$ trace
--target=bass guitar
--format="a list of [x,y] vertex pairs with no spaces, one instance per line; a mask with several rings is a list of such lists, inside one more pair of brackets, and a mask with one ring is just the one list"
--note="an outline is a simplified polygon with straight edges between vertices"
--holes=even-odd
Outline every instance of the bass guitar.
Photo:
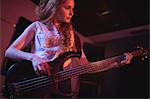
[[[38,76],[40,75],[36,75],[32,66],[32,63],[28,61],[22,61],[18,62],[10,67],[8,71],[6,76],[4,85],[2,93],[4,97],[9,98],[16,98],[26,97],[24,98],[31,97],[38,97],[39,94],[41,96],[46,93],[44,90],[51,93],[58,94],[64,96],[69,96],[69,94],[63,93],[59,90],[60,82],[67,80],[74,76],[78,76],[91,72],[97,71],[98,70],[100,72],[115,68],[117,68],[121,66],[126,66],[124,65],[116,64],[116,62],[118,63],[123,60],[124,60],[124,55],[121,55],[108,58],[100,61],[94,62],[89,63],[84,65],[75,66],[69,69],[65,70],[63,70],[63,66],[64,62],[70,58],[75,57],[79,58],[81,55],[80,53],[71,51],[72,52],[69,52],[65,53],[53,61],[48,63],[52,66],[52,75],[51,77],[47,77],[49,76],[45,74]],[[139,48],[141,49],[132,52],[130,53],[134,56],[138,56],[143,55],[143,48]]]

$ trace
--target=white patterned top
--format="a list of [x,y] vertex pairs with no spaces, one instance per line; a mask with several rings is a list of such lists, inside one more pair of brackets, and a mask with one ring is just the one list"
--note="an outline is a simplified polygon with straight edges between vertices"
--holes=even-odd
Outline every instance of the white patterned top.
[[58,31],[54,25],[53,26],[52,24],[50,29],[48,28],[47,27],[44,23],[37,21],[35,22],[36,26],[36,29],[34,43],[36,44],[33,44],[32,48],[32,52],[39,56],[40,57],[46,61],[44,62],[49,62],[54,60],[55,59],[61,54],[67,51],[76,50],[75,47],[74,34],[72,31],[71,35],[70,40],[72,44],[71,44],[70,48],[63,45],[63,41],[62,36]]

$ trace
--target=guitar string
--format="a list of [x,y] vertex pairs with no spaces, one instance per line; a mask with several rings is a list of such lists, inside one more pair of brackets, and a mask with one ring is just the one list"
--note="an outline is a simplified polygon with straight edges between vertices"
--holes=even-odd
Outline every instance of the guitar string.
[[[60,72],[58,74],[63,74],[64,76],[65,77],[66,74],[68,74],[68,72],[76,70],[77,69],[70,70],[66,72]],[[136,52],[134,51],[134,52],[131,52],[132,55],[134,56],[135,55],[135,56],[139,56],[137,55],[138,52],[137,51]],[[111,64],[112,61],[109,60],[107,60],[107,64]],[[107,70],[107,68],[101,68],[102,70],[101,71]],[[79,69],[80,71],[79,71],[79,75],[81,73],[81,74],[84,72],[81,72],[81,70],[80,70],[81,68]],[[83,68],[83,71],[85,69],[85,70],[88,70],[86,68]],[[92,69],[93,72],[94,68],[93,69],[92,68],[90,68],[90,71]],[[88,65],[94,67],[94,66],[92,66],[92,64]],[[71,75],[68,77],[67,78],[70,78],[70,76],[73,76]],[[110,61],[110,63],[108,63],[108,61]],[[36,80],[36,79],[33,79],[33,80]],[[101,67],[99,66],[98,68]],[[121,60],[120,58],[119,60]],[[102,67],[103,65],[101,65]],[[96,70],[97,68],[95,68]],[[40,87],[39,85],[38,87]],[[121,56],[122,57],[123,55]],[[49,82],[47,83],[48,84]],[[118,57],[118,56],[117,56]],[[88,66],[87,67],[88,67]],[[113,68],[113,67],[112,68]],[[86,72],[85,73],[86,73]],[[65,73],[66,73],[66,74]],[[70,73],[69,73],[70,74]],[[63,78],[64,79],[64,78]],[[59,81],[59,80],[58,80]],[[27,81],[28,82],[28,81]],[[55,81],[56,82],[56,81]],[[37,88],[37,87],[36,87]]]
[[39,87],[37,86],[41,87],[40,86],[45,84],[45,83],[49,82],[49,79],[47,79],[47,80],[42,82],[36,83],[32,85],[28,86],[18,89],[18,91],[24,92],[22,91],[26,90],[31,89],[35,87]]
[[[47,81],[46,85],[44,81],[44,83],[42,82],[41,84],[41,82],[36,84],[36,85],[23,88],[20,88],[21,92],[27,92],[34,89],[39,88],[43,86],[49,85],[49,81]],[[56,80],[55,79],[55,81],[56,81]]]
[[[85,64],[85,65],[88,65],[91,66],[93,63],[94,65],[98,63],[100,64],[100,62],[103,63],[103,62],[108,62],[110,59],[111,61],[115,61],[118,60],[116,58],[120,58],[120,56],[116,56],[117,57],[109,58],[109,59],[102,60],[97,62],[94,62],[89,64]],[[74,68],[72,70],[69,70],[67,73],[66,71],[61,71],[61,72],[58,72],[58,75],[62,75],[63,76],[65,74],[65,75],[68,75],[68,73],[72,72],[72,70],[75,71],[79,69],[80,69],[80,66],[77,66],[76,68]],[[81,67],[86,67],[81,65]],[[114,59],[114,60],[111,59]],[[114,58],[115,58],[115,59]],[[88,66],[87,67],[88,67]]]
[[15,85],[24,83],[28,82],[32,82],[33,80],[37,80],[42,78],[46,76],[44,75],[45,76],[40,76],[36,77],[33,79],[28,79],[18,82],[14,83],[17,84]]
[[[119,55],[119,56],[112,57],[101,61],[108,61],[111,60],[114,61],[115,60],[115,61],[120,61],[124,59],[124,56],[123,55]],[[70,72],[70,69],[66,70],[66,71],[60,71],[60,72],[58,72],[59,75],[61,75],[61,72],[63,74]],[[131,53],[133,56],[136,56],[136,55],[139,51],[133,51],[133,52],[131,52]],[[78,68],[80,68],[80,66],[84,67],[82,65],[77,66],[76,68],[73,68],[73,70],[79,69]],[[96,63],[95,61],[94,63]],[[85,65],[87,65],[86,63]],[[114,59],[114,60],[113,59]]]
[[[106,62],[111,60],[114,61],[120,61],[124,59],[124,56],[123,55],[119,55],[119,56],[112,57],[104,60],[101,60]],[[62,74],[60,73],[65,74],[66,73],[67,75],[69,71],[70,73],[70,70],[67,71],[62,71],[57,73],[60,75]],[[140,51],[134,51],[130,53],[134,56],[137,56],[137,53]],[[78,66],[75,68],[72,69],[75,70],[77,69],[77,71],[79,67],[80,69],[80,66]],[[85,66],[80,65],[83,67]],[[95,61],[94,63],[96,63]],[[86,63],[85,65],[87,65]],[[98,61],[98,63],[99,63],[99,62]],[[90,63],[90,65],[91,65],[91,64]]]
[[[59,80],[55,80],[55,82],[57,82],[60,81],[60,79]],[[28,82],[28,84],[25,85],[30,85],[31,82]],[[20,90],[26,89],[26,88],[20,88]],[[38,79],[39,82],[41,82],[39,81],[40,79]],[[16,85],[16,86],[19,86],[19,85]],[[38,86],[40,85],[40,83],[39,84]],[[31,86],[31,88],[33,87]],[[31,79],[34,80],[34,79]],[[23,84],[23,83],[20,83]],[[24,86],[24,85],[21,85]],[[26,87],[29,88],[29,87]],[[48,83],[50,83],[48,82]],[[65,75],[64,75],[65,76]],[[46,76],[45,77],[46,77]],[[68,76],[69,77],[69,76]],[[42,78],[41,79],[42,79]],[[27,83],[27,82],[26,82]]]
[[[69,73],[67,72],[67,73],[65,72],[66,74],[63,75],[64,76],[64,78],[70,78],[70,76],[72,76],[76,74],[76,72],[79,72],[79,74],[81,73],[81,74],[85,72],[86,73],[85,70],[87,70],[87,67],[89,67],[90,66],[90,69],[89,69],[90,71],[88,72],[93,71],[94,69],[96,70],[97,68],[95,68],[94,66],[91,66],[91,65],[94,65],[94,64],[91,64],[89,66],[86,66],[86,68],[83,68],[81,70],[79,69],[79,71],[75,71],[76,69],[75,70],[74,69],[69,71]],[[112,63],[112,60],[111,61],[110,60],[107,60],[107,63],[105,63],[105,65],[111,64],[110,63]],[[67,74],[70,74],[70,73],[75,73],[69,76]],[[39,84],[35,84],[38,85],[38,87],[40,87],[40,83]],[[31,86],[31,87],[36,87],[36,86]],[[24,90],[25,88],[19,90]],[[29,88],[29,87],[26,87],[26,88]],[[60,79],[58,81],[61,80]],[[108,62],[108,61],[110,61]],[[86,69],[84,70],[84,69]],[[48,82],[49,83],[49,81]],[[105,60],[106,61],[106,60]],[[78,74],[78,73],[77,73]],[[68,76],[68,77],[67,76]],[[42,79],[42,78],[41,78]],[[56,80],[55,80],[56,81]],[[30,83],[29,83],[30,84]],[[27,85],[27,84],[26,84]]]
[[16,87],[17,85],[17,89],[18,88],[31,85],[32,84],[40,82],[47,80],[46,76],[44,77],[40,78],[42,79],[35,80],[31,82],[18,84],[14,84]]
[[[79,74],[81,72],[82,73],[85,72],[86,68],[83,68],[83,70],[82,71],[81,70],[79,70]],[[92,69],[93,66],[91,66],[92,64],[88,65],[92,67],[89,70],[94,70]],[[69,73],[70,74],[70,71],[74,73],[75,71],[74,70],[70,70]],[[69,77],[72,76],[71,74],[70,76],[67,75],[68,77],[65,78],[68,78]],[[88,67],[88,66],[84,66],[84,67]],[[64,74],[64,78],[66,74]],[[68,71],[67,74],[68,74]],[[107,61],[108,62],[108,61]],[[97,68],[96,68],[97,69]],[[85,70],[84,69],[85,69]],[[84,71],[83,70],[84,70]],[[82,72],[83,71],[83,72]],[[75,73],[76,74],[76,73]],[[58,80],[59,81],[59,80]],[[39,85],[38,86],[39,86]],[[32,87],[32,86],[31,87]],[[27,88],[28,88],[28,87]]]
[[[18,84],[16,84],[14,83],[11,85],[9,89],[14,92],[20,93],[19,90],[24,89],[24,88],[27,88],[30,84],[33,84],[34,85],[37,82],[38,83],[40,81],[41,78],[43,80],[42,78],[43,78],[43,76],[42,77],[40,77],[40,79],[34,79],[34,82],[33,79],[31,81],[33,81],[33,83],[32,82],[29,82],[29,79],[28,82],[25,83],[18,83]],[[14,91],[11,86],[16,87],[14,88]],[[26,85],[26,86],[25,85]],[[28,86],[27,85],[28,85]],[[27,87],[26,86],[27,86]],[[12,92],[11,93],[12,93]]]
[[45,77],[43,76],[39,76],[41,77],[37,77],[33,79],[30,79],[23,81],[13,83],[10,85],[8,87],[9,90],[13,90],[12,87],[15,87],[15,89],[18,89],[19,86],[24,86],[24,83],[30,84],[30,82],[34,82],[39,80]]
[[[29,82],[40,79],[44,79],[42,78],[45,77],[43,78],[48,77],[46,76],[42,76],[35,78],[23,81],[15,83],[15,86],[19,86],[19,84],[21,84]],[[59,75],[55,75],[55,79],[57,76]],[[60,75],[58,76],[62,76],[64,75]],[[74,70],[73,69],[73,71],[74,71]]]

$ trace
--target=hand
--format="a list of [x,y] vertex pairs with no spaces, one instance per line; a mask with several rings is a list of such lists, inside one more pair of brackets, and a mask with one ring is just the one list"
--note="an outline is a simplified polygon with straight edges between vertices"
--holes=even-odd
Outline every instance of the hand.
[[133,57],[131,53],[124,53],[123,55],[125,56],[123,61],[120,62],[123,64],[128,64],[132,61],[131,60]]
[[50,67],[48,63],[44,60],[38,56],[34,54],[33,54],[31,59],[34,70],[36,73],[36,74],[41,75],[39,74],[44,74],[44,73],[49,75],[50,76],[51,76]]

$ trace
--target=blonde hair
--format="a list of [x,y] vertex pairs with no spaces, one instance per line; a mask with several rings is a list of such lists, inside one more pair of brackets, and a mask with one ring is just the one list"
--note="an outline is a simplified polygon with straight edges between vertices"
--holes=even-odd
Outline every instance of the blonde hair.
[[36,8],[35,12],[36,10],[36,13],[37,17],[38,16],[41,21],[43,21],[47,19],[52,19],[54,14],[55,14],[56,11],[60,4],[61,4],[66,0],[40,0],[40,2]]
[[[54,15],[57,10],[57,8],[58,8],[60,4],[64,3],[66,0],[40,0],[40,2],[38,6],[36,8],[36,13],[40,20],[40,21],[44,22],[45,21],[50,21],[48,20],[52,21],[52,18],[55,17]],[[59,29],[57,30],[63,35],[64,39],[64,44],[67,48],[68,45],[68,48],[71,44],[70,37],[71,39],[71,31],[74,32],[73,27],[71,23],[62,23]]]

